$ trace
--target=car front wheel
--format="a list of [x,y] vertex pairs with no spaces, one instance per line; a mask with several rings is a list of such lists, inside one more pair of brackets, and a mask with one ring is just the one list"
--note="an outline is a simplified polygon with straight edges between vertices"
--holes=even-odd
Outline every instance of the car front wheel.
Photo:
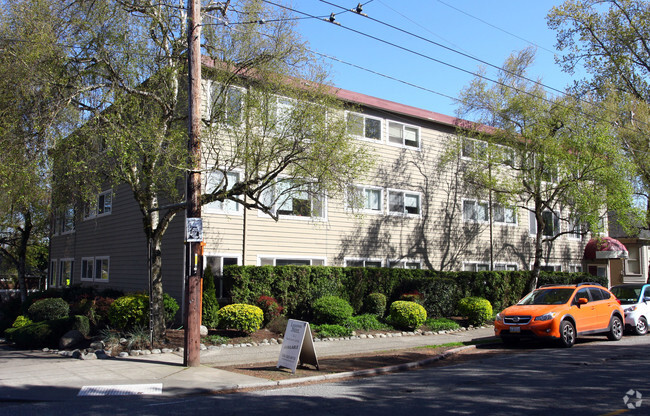
[[640,335],[645,335],[648,331],[648,323],[645,317],[640,317],[638,320],[634,330],[635,330],[635,334]]
[[563,321],[560,325],[560,344],[564,347],[568,348],[573,346],[575,342],[576,338],[575,328],[571,322],[567,321]]
[[610,327],[607,335],[608,339],[613,341],[617,341],[621,339],[623,335],[623,325],[621,319],[617,316],[612,316],[610,323]]

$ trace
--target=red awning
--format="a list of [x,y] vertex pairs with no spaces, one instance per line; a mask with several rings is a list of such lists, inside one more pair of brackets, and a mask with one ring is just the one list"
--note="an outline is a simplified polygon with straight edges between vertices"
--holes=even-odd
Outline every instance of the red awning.
[[619,241],[610,237],[598,237],[592,239],[586,244],[584,252],[584,259],[590,260],[599,259],[603,259],[628,258],[628,252],[625,246]]

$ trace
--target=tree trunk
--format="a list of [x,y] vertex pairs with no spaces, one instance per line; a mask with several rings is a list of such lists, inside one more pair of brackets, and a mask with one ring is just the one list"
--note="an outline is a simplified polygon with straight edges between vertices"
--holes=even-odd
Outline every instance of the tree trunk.
[[162,271],[162,253],[161,249],[162,243],[162,236],[153,236],[152,241],[151,266],[151,280],[150,284],[151,290],[151,302],[150,306],[151,310],[153,335],[154,339],[159,340],[164,337],[166,327],[165,322],[163,296]]
[[536,224],[535,249],[534,261],[529,286],[530,291],[536,289],[539,281],[540,272],[541,268],[541,260],[543,256],[543,231],[545,226],[542,214],[542,209],[536,206],[535,210]]
[[20,240],[16,255],[16,264],[18,275],[18,279],[21,302],[24,304],[27,300],[26,272],[27,254],[27,249],[29,240],[33,227],[31,215],[31,212],[27,211],[23,212],[24,222],[24,227],[20,234]]

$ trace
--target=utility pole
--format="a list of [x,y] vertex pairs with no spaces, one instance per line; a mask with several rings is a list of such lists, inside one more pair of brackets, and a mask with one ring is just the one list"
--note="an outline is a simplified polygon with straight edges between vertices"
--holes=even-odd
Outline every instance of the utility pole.
[[200,0],[188,0],[188,52],[189,134],[188,147],[192,168],[188,173],[187,182],[186,237],[186,260],[184,334],[184,366],[195,367],[200,365],[200,323],[202,295],[201,291],[202,265],[202,235],[201,212],[201,176],[200,172],[201,164],[200,136],[201,108],[201,29]]

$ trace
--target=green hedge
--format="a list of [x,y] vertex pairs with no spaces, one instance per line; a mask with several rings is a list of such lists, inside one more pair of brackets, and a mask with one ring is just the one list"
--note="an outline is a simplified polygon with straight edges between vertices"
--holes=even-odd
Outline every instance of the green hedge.
[[[531,273],[527,271],[442,272],[437,271],[390,268],[350,268],[323,266],[228,266],[224,268],[224,276],[233,282],[231,294],[234,303],[254,304],[261,295],[271,296],[284,306],[286,316],[310,321],[313,317],[310,307],[316,299],[325,296],[337,296],[348,301],[356,314],[362,313],[367,296],[372,293],[383,293],[390,303],[400,299],[403,294],[418,292],[422,295],[422,305],[430,317],[445,317],[458,315],[457,304],[464,297],[477,296],[487,299],[496,312],[519,301],[528,291]],[[606,279],[584,273],[541,272],[538,284],[565,284],[589,281],[607,285]]]

